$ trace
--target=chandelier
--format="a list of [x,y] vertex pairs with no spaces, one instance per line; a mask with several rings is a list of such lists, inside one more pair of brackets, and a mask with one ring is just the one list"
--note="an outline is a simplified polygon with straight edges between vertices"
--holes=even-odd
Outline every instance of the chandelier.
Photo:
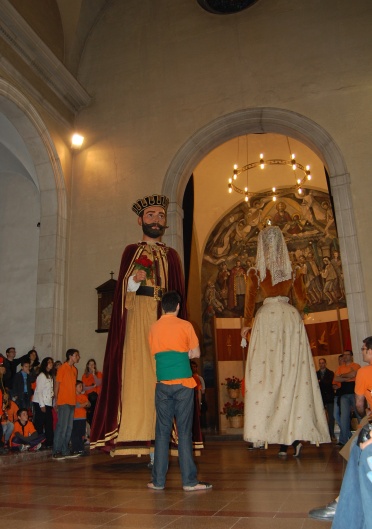
[[[278,158],[266,160],[262,152],[258,161],[251,162],[240,168],[235,163],[233,170],[233,175],[228,180],[228,189],[229,193],[235,192],[244,195],[244,199],[247,203],[252,195],[257,196],[257,193],[250,192],[248,186],[248,175],[249,171],[258,167],[263,170],[268,166],[287,166],[291,167],[294,173],[294,185],[289,187],[299,194],[302,194],[305,182],[310,181],[312,177],[310,171],[310,165],[304,166],[297,161],[295,154],[291,153],[288,137],[287,136],[287,141],[290,154],[290,159],[280,159]],[[281,194],[288,193],[288,188],[281,190],[274,187],[272,189],[272,200],[276,201]],[[246,185],[244,188],[237,185],[238,176],[245,172],[247,173],[246,178]],[[247,159],[248,157],[248,142],[247,144]]]

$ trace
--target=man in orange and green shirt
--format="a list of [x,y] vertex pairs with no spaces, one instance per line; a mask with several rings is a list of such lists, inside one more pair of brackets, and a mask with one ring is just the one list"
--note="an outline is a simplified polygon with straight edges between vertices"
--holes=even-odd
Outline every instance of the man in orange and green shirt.
[[179,462],[181,471],[183,490],[187,492],[209,489],[213,487],[208,483],[198,481],[196,466],[193,459],[192,448],[192,429],[194,402],[194,390],[196,383],[192,375],[189,359],[200,356],[199,342],[192,325],[188,322],[177,317],[180,307],[181,298],[177,292],[171,291],[163,295],[162,300],[163,316],[150,327],[149,340],[151,354],[155,356],[157,381],[155,393],[156,420],[155,437],[155,455],[152,473],[152,481],[148,484],[148,488],[158,490],[164,489],[168,467],[169,442],[174,417],[177,425]]

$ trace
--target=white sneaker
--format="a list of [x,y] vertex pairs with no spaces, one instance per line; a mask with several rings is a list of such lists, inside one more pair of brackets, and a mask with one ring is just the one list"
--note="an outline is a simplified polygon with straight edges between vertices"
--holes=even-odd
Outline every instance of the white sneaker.
[[20,445],[19,449],[21,452],[26,451],[28,450],[29,446],[24,444]]
[[42,443],[40,443],[38,444],[33,447],[28,450],[30,451],[36,451],[40,449],[42,445]]

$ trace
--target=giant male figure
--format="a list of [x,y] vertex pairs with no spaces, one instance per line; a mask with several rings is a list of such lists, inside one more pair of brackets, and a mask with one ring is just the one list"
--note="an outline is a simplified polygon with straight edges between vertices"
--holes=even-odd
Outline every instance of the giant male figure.
[[176,251],[160,242],[166,228],[166,215],[169,199],[162,195],[150,195],[138,200],[133,204],[132,209],[138,216],[138,224],[142,227],[143,235],[141,242],[128,245],[123,253],[115,296],[103,368],[102,390],[97,404],[91,432],[91,448],[104,447],[113,455],[139,455],[148,454],[152,450],[155,433],[155,415],[154,392],[156,383],[155,364],[149,350],[148,337],[150,327],[161,315],[161,298],[164,291],[176,290],[183,300],[181,317],[186,317],[184,278],[179,256]]

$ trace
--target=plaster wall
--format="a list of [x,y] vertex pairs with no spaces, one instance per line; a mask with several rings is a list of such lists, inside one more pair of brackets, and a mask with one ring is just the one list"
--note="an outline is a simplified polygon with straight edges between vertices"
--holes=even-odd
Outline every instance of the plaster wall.
[[[141,234],[129,206],[139,196],[163,190],[166,173],[176,154],[199,130],[217,118],[246,108],[271,107],[298,113],[313,121],[326,131],[338,147],[349,174],[365,283],[367,293],[372,287],[372,273],[365,264],[372,256],[372,249],[369,243],[369,200],[372,190],[372,181],[369,177],[369,139],[372,133],[370,96],[372,52],[370,26],[372,18],[372,4],[367,0],[360,0],[357,10],[349,1],[266,0],[237,15],[215,16],[202,10],[197,3],[187,0],[131,1],[123,2],[116,0],[100,19],[85,46],[78,78],[95,101],[78,115],[77,124],[86,138],[86,147],[73,159],[67,311],[67,342],[82,346],[82,362],[92,355],[102,361],[107,336],[94,334],[97,323],[97,303],[95,287],[109,279],[110,270],[118,273],[121,252],[125,245],[140,238]],[[195,235],[200,249],[205,243],[205,225],[212,226],[221,215],[236,203],[236,197],[227,195],[224,181],[223,194],[219,194],[212,176],[196,189]],[[175,175],[175,209],[180,207],[184,188],[191,171]],[[200,149],[199,158],[209,153]]]

